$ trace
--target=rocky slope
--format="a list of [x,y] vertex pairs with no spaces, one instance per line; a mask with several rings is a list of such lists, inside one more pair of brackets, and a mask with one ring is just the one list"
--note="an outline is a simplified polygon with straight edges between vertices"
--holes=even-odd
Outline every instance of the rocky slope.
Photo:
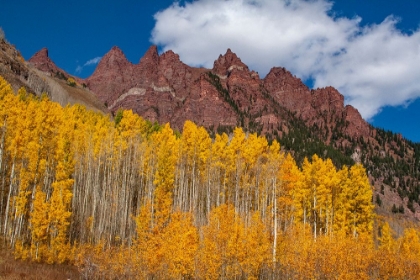
[[48,50],[47,48],[43,48],[31,57],[28,62],[30,63],[36,68],[44,72],[56,73],[60,72],[64,74],[66,72],[61,69],[57,67],[53,61],[49,58],[48,54]]
[[0,75],[4,77],[11,84],[15,91],[24,86],[31,94],[40,95],[46,92],[52,100],[58,102],[62,105],[80,103],[92,109],[104,112],[108,112],[107,108],[97,98],[93,93],[83,87],[80,79],[73,77],[80,83],[73,86],[69,86],[66,78],[72,77],[56,66],[52,60],[48,56],[48,49],[43,49],[37,53],[27,62],[15,48],[4,40],[0,38]]
[[[92,76],[79,83],[84,83],[113,114],[120,108],[130,109],[151,121],[170,122],[173,127],[181,130],[185,120],[191,120],[208,128],[210,132],[229,132],[236,126],[241,126],[248,131],[263,134],[270,140],[276,139],[300,161],[305,157],[316,153],[323,157],[330,157],[338,167],[356,162],[364,162],[376,192],[374,199],[377,204],[377,211],[381,213],[392,213],[414,219],[420,217],[419,197],[420,191],[420,145],[408,141],[397,135],[370,126],[353,106],[344,105],[344,98],[335,88],[310,89],[284,68],[274,67],[264,79],[260,78],[257,72],[252,71],[229,49],[215,61],[212,69],[197,68],[191,67],[181,62],[178,55],[170,51],[159,55],[156,46],[152,46],[137,64],[129,62],[120,48],[113,47],[101,60]],[[60,71],[49,58],[47,50],[41,50],[30,60],[34,66],[43,71],[52,74]]]

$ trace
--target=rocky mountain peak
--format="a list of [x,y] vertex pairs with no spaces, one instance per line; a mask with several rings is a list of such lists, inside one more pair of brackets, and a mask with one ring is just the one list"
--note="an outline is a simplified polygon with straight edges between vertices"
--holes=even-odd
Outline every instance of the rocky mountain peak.
[[175,53],[171,50],[169,50],[167,51],[161,55],[161,58],[166,60],[171,61],[177,62],[180,61],[179,55]]
[[273,84],[275,84],[276,87],[281,86],[290,85],[288,86],[303,88],[307,88],[305,84],[298,78],[294,76],[291,72],[282,67],[272,67],[266,77],[264,79],[264,83]]
[[101,60],[98,65],[97,69],[105,66],[106,67],[112,67],[116,66],[123,67],[127,64],[129,63],[123,52],[119,47],[115,46],[111,48],[111,49]]
[[158,50],[156,45],[152,45],[147,51],[143,57],[140,60],[139,64],[142,65],[148,65],[152,64],[153,65],[157,65],[159,61],[159,57]]
[[44,47],[32,56],[28,61],[30,63],[35,67],[40,70],[46,72],[55,73],[60,72],[64,72],[64,71],[57,67],[53,61],[49,58],[48,49]]
[[48,49],[45,47],[43,48],[33,55],[33,57],[29,60],[45,60],[49,58],[48,53]]
[[230,50],[232,49],[227,49],[225,55],[220,55],[218,59],[214,62],[213,71],[219,75],[224,76],[229,74],[232,70],[236,69],[242,71],[244,70],[249,71],[247,65],[245,65],[235,53]]
[[354,137],[359,137],[361,136],[365,137],[369,136],[370,132],[370,128],[368,123],[362,118],[358,110],[352,106],[350,105],[346,105],[345,108],[345,119],[348,124],[346,130],[346,132],[349,136]]

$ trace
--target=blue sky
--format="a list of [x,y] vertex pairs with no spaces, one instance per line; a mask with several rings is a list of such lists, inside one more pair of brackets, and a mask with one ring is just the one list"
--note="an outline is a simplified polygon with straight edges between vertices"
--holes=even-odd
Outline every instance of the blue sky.
[[338,0],[334,2],[323,0],[306,1],[302,0],[209,0],[183,1],[174,4],[172,0],[154,1],[123,0],[119,1],[59,1],[45,0],[29,1],[2,1],[0,13],[0,24],[8,41],[15,45],[27,60],[42,47],[47,47],[51,58],[59,67],[72,74],[87,78],[93,71],[100,58],[114,46],[119,46],[131,62],[137,63],[151,44],[157,44],[160,51],[171,49],[180,55],[181,60],[192,66],[211,67],[216,58],[230,47],[252,69],[258,71],[263,78],[272,66],[283,66],[313,87],[334,86],[345,96],[346,102],[356,107],[369,122],[376,126],[401,133],[407,138],[416,142],[420,142],[420,61],[420,0]]

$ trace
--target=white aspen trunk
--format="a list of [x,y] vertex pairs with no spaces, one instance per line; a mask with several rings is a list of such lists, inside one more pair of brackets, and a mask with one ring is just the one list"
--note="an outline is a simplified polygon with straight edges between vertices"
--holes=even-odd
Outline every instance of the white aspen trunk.
[[322,209],[320,206],[319,213],[319,218],[320,222],[319,231],[319,235],[321,235],[322,234],[322,230],[321,225],[322,225],[321,221],[322,217]]
[[330,211],[326,210],[326,220],[325,224],[326,226],[325,231],[325,235],[328,235],[329,233],[329,214],[328,212]]
[[5,219],[4,226],[3,230],[5,231],[3,233],[6,237],[7,235],[7,227],[9,214],[9,210],[11,197],[12,192],[14,188],[14,183],[13,183],[15,175],[15,159],[13,159],[12,168],[10,178],[10,184],[9,191],[7,197],[5,215]]
[[[0,197],[4,197],[5,195],[5,186],[4,182],[5,178],[5,174],[3,172],[3,164],[4,148],[4,144],[6,129],[6,127],[7,123],[5,118],[4,123],[2,129],[2,135],[0,143],[0,176],[2,176],[2,183],[1,188]],[[5,213],[1,213],[4,207],[3,204],[3,199],[0,199],[0,221],[5,217]],[[1,232],[1,228],[0,230]]]
[[[210,212],[211,204],[211,187],[212,183],[210,174],[210,170],[209,172],[208,170],[207,177],[207,191],[205,195],[206,199],[206,211],[202,223],[204,223],[207,217],[209,212]],[[209,170],[209,166],[208,169]]]
[[273,263],[275,266],[276,262],[276,256],[277,238],[277,195],[276,182],[276,178],[274,174],[273,176],[273,183],[272,187],[273,191],[272,197],[273,195],[273,207],[274,227],[273,231],[274,235],[273,242]]
[[190,199],[189,203],[190,207],[189,206],[189,211],[195,214],[195,206],[197,202],[193,200],[196,200],[194,199],[196,195],[195,177],[195,160],[192,165],[192,168],[190,176],[191,176],[192,182]]
[[239,180],[238,167],[238,165],[236,169],[235,182],[235,189],[234,204],[235,210],[238,211],[238,202],[239,198],[238,200],[239,184]]
[[356,237],[356,230],[355,221],[355,217],[353,214],[353,237]]
[[316,213],[317,215],[315,208],[316,210],[316,197],[314,194],[313,201],[313,208],[312,212],[314,215],[313,219],[314,219],[313,223],[314,231],[314,239],[318,238],[317,237],[317,217]]

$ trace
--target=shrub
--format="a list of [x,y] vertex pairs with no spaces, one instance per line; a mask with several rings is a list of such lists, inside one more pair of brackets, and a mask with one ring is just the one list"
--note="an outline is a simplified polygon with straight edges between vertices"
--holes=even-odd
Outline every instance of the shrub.
[[76,82],[73,78],[69,77],[67,80],[67,84],[70,86],[75,87],[76,86]]

